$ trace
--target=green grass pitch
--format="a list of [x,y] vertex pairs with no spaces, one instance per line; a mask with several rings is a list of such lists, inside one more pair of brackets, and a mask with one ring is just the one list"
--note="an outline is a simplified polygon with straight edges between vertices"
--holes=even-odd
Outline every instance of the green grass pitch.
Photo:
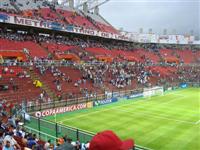
[[[109,129],[115,132],[123,139],[129,138],[133,138],[136,144],[152,149],[159,150],[200,150],[200,88],[189,88],[187,89],[181,89],[171,92],[167,92],[161,96],[156,96],[149,98],[140,98],[133,100],[122,100],[116,103],[114,103],[89,109],[57,115],[56,117],[56,121],[61,124],[75,127],[95,133],[104,130]],[[53,121],[55,120],[54,116],[50,116],[45,118]]]

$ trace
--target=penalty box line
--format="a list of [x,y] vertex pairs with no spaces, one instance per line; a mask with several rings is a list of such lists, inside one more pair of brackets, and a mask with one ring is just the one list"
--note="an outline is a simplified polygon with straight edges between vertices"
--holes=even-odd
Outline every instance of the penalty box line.
[[[66,121],[75,119],[80,118],[86,116],[90,116],[88,115],[95,114],[101,112],[105,112],[111,110],[115,110],[115,109],[119,110],[116,108],[122,108],[126,106],[129,106],[131,104],[129,103],[127,104],[125,104],[117,106],[113,106],[113,108],[100,108],[101,106],[98,107],[101,109],[96,110],[93,112],[88,113],[88,112],[85,114],[78,115],[71,118],[64,119],[60,121],[56,122],[58,123],[62,123],[61,124]],[[141,101],[139,102],[143,102],[145,101]],[[102,110],[103,109],[105,110]]]
[[[193,122],[189,121],[176,119],[167,117],[165,114],[165,116],[154,113],[140,112],[133,112],[123,109],[122,108],[125,106],[123,105],[124,106],[117,106],[113,108],[102,110],[98,110],[94,112],[84,114],[72,117],[73,118],[68,118],[58,122],[59,123],[63,124],[63,122],[75,119],[80,118],[94,114],[101,112],[105,112],[111,110],[116,110],[120,112],[125,112],[129,113],[129,116],[134,116],[134,114],[138,114],[143,116],[147,115],[145,116],[152,116],[150,117],[155,118],[167,120],[178,122],[184,123],[187,124],[193,124],[191,125],[199,124],[200,122],[200,120],[196,121],[198,122]],[[117,109],[118,108],[120,108],[121,107],[121,109]]]
[[[121,112],[125,112],[125,111],[130,113],[132,114],[128,114],[132,116],[134,114],[126,110],[122,109],[123,107],[131,105],[129,104],[131,103],[120,105],[118,106],[114,106],[113,108],[109,108],[102,110],[101,109],[99,110],[94,111],[94,112],[83,114],[76,116],[75,116],[71,118],[64,119],[58,122],[59,123],[63,124],[63,122],[75,119],[85,117],[83,116],[87,116],[101,112],[105,112],[111,110],[116,110],[120,111],[121,109]],[[160,115],[155,113],[151,114],[153,113],[142,112],[144,113],[138,113],[134,112],[134,113],[144,115],[152,116],[154,118],[158,118],[168,120],[179,122],[190,124],[199,124],[200,122],[200,120],[196,121],[198,122],[193,122],[189,121],[176,119],[172,118],[168,118],[167,116]],[[166,105],[172,102],[183,99],[184,98],[186,97],[184,96],[182,96],[178,98],[174,98],[165,102],[160,103],[160,106]],[[120,110],[116,108],[121,108]],[[145,105],[144,107],[146,107]]]
[[[89,115],[101,112],[105,112],[111,110],[116,110],[114,109],[119,108],[124,106],[128,106],[131,104],[127,103],[129,104],[118,105],[120,106],[115,106],[112,108],[100,108],[101,106],[98,107],[101,109],[97,110],[93,111],[95,112],[89,112],[91,113],[86,112],[86,114],[83,114],[75,116],[71,118],[64,119],[56,123],[62,123],[66,121],[71,120],[78,118],[84,117],[85,116],[89,116]],[[105,110],[102,110],[103,109]]]
[[153,118],[159,118],[160,119],[173,121],[187,124],[194,125],[197,123],[195,122],[194,122],[183,120],[171,118],[168,118],[166,114],[165,116],[154,113],[150,113],[140,112],[142,113],[138,112],[139,113],[136,112],[132,113],[126,110],[120,109],[122,110],[117,110],[120,111],[125,112],[129,113],[127,112],[131,113],[128,115],[133,116],[135,115],[133,114],[137,114],[145,116],[145,115],[148,116],[152,117]]
[[[169,118],[166,116],[161,115],[161,117],[159,114],[153,113],[154,114],[145,112],[141,113],[136,113],[137,112],[132,113],[130,110],[130,112],[126,110],[122,109],[123,107],[131,105],[129,103],[124,105],[114,106],[113,108],[109,108],[102,110],[101,109],[99,110],[94,111],[94,112],[83,114],[76,116],[75,116],[71,118],[64,119],[58,122],[59,123],[63,124],[63,122],[75,119],[85,117],[83,116],[87,116],[101,112],[105,112],[111,110],[117,110],[122,112],[126,112],[125,111],[130,113],[131,114],[128,114],[132,116],[134,113],[143,115],[147,115],[152,117],[154,118],[158,118],[168,120],[179,122],[190,124],[194,124],[192,125],[199,124],[200,122],[200,120],[196,121],[198,122],[193,122],[189,121],[176,119],[172,118]],[[182,98],[186,96],[182,96],[182,97],[172,99],[166,102],[164,102],[160,104],[161,106],[166,105],[174,101],[176,101],[182,99],[184,99]],[[116,108],[121,108],[120,110]]]

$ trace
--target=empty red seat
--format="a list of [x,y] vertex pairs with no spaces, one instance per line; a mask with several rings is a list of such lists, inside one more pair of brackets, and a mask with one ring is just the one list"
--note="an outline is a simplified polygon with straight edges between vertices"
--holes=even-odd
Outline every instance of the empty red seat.
[[32,41],[13,41],[5,39],[0,39],[0,50],[20,50],[20,51],[24,50],[25,47],[30,53],[30,55],[34,57],[34,56],[41,57],[47,57],[48,53],[41,47],[36,43]]

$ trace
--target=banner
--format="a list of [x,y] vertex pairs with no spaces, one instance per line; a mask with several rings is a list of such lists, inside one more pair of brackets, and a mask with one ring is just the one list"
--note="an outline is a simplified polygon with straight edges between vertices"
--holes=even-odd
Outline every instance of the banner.
[[186,83],[181,83],[179,86],[182,88],[187,88],[188,86],[188,84]]
[[93,36],[96,36],[105,38],[114,39],[126,41],[145,43],[157,43],[176,44],[193,44],[200,43],[200,41],[195,41],[195,40],[194,36],[187,35],[164,35],[148,34],[128,33],[124,32],[124,33],[117,34],[95,30],[88,29],[81,27],[76,27],[72,25],[65,25],[57,22],[53,22],[40,20],[31,19],[17,16],[11,16],[7,14],[3,13],[0,13],[0,22],[14,24],[28,26],[53,30],[61,31],[66,32],[81,34]]
[[110,98],[112,99],[101,100],[95,101],[93,102],[93,106],[98,106],[108,104],[115,102],[119,101],[118,100],[117,98]]
[[51,29],[59,31],[63,30],[62,29],[62,25],[61,24],[56,22],[52,22],[50,25]]
[[4,22],[4,23],[8,22],[9,24],[10,20],[10,16],[9,16],[6,14],[0,14],[0,22]]
[[71,25],[67,25],[61,24],[57,22],[53,22],[47,21],[37,20],[26,18],[21,17],[17,16],[11,16],[4,14],[0,13],[0,22],[4,22],[14,24],[29,26],[41,28],[50,29],[60,31],[75,33],[89,35],[93,36],[97,36],[107,38],[123,40],[129,41],[128,37],[123,35],[115,34],[107,32],[105,32],[94,30],[84,28],[80,27],[75,27]]
[[130,41],[129,38],[123,35],[121,35],[105,32],[99,31],[88,29],[77,27],[73,27],[73,31],[71,32],[76,33],[88,35],[95,36],[97,36],[106,38],[115,39],[129,41]]
[[38,117],[53,116],[51,115],[59,114],[63,113],[68,112],[79,110],[87,108],[87,104],[85,103],[81,104],[73,105],[70,106],[62,107],[51,109],[46,110],[42,111],[35,112],[35,116]]
[[127,99],[131,99],[141,97],[143,96],[143,93],[137,93],[139,94],[134,94],[127,96]]
[[25,18],[20,17],[16,16],[10,16],[10,21],[9,23],[21,25],[36,27],[41,28],[51,29],[50,25],[55,23],[52,22],[51,24],[51,22],[36,20]]

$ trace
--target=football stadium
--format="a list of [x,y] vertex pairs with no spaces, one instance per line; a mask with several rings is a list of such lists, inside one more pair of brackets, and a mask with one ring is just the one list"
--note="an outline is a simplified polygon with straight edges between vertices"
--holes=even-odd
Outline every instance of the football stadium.
[[200,38],[192,31],[188,34],[169,34],[166,29],[161,33],[154,33],[151,28],[145,33],[142,28],[137,32],[128,32],[113,26],[100,12],[101,7],[113,0],[0,0],[0,150],[200,150]]

